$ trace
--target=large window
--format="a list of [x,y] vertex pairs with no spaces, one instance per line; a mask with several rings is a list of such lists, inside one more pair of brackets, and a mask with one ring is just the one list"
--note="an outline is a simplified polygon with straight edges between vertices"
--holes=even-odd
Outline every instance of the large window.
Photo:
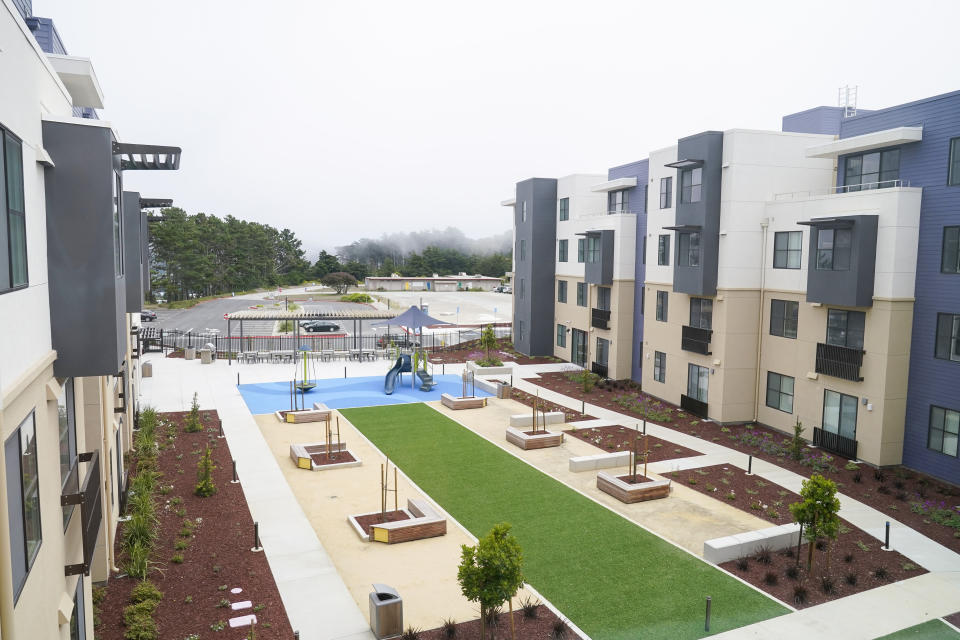
[[658,235],[658,265],[665,266],[669,266],[670,262],[670,235]]
[[[59,443],[61,487],[61,494],[75,493],[79,492],[79,485],[77,464],[76,420],[74,400],[74,385],[72,377],[64,382],[63,389],[57,399],[59,431]],[[62,506],[63,514],[63,524],[65,530],[76,505]]]
[[825,389],[824,396],[823,419],[823,430],[852,440],[856,440],[857,398],[855,397]]
[[960,138],[953,138],[950,142],[948,180],[948,185],[952,186],[956,186],[960,185]]
[[525,239],[521,239],[520,242],[520,259],[521,261],[525,261],[526,255],[525,246],[526,248]]
[[954,457],[958,457],[958,435],[960,435],[960,412],[931,405],[930,421],[928,435],[928,448]]
[[602,310],[611,310],[611,288],[601,286],[596,289],[597,295],[596,308]]
[[960,362],[960,315],[940,313],[937,317],[937,325],[935,357]]
[[663,352],[655,351],[654,356],[654,364],[653,375],[654,381],[662,383],[665,382],[666,360],[666,354]]
[[793,413],[794,384],[795,380],[791,377],[772,372],[768,372],[766,402],[766,406],[788,413]]
[[798,324],[798,315],[799,303],[796,301],[790,301],[775,299],[771,300],[770,334],[776,336],[796,339],[797,336]]
[[577,251],[578,249],[577,258],[578,263],[585,263],[585,241],[583,238],[579,238],[577,242]]
[[710,371],[707,367],[703,367],[693,364],[688,364],[688,379],[687,396],[704,403],[708,402],[708,386]]
[[668,291],[656,291],[656,313],[655,318],[657,321],[666,322],[668,321]]
[[608,212],[612,214],[615,213],[625,213],[629,212],[629,192],[626,190],[620,190],[616,191],[613,191],[608,194]]
[[558,280],[557,301],[561,303],[567,303],[567,280]]
[[560,239],[558,245],[558,262],[568,262],[568,239]]
[[586,287],[585,283],[581,282],[577,282],[577,292],[576,290],[577,305],[583,307],[587,307],[586,296]]
[[790,232],[776,232],[774,236],[774,254],[773,267],[780,269],[801,269],[802,245],[802,231],[792,231]]
[[569,198],[560,198],[559,201],[559,221],[565,221],[569,220]]
[[703,298],[690,298],[690,326],[707,330],[712,330],[712,300]]
[[672,203],[672,176],[670,177],[663,177],[660,181],[660,201],[659,208],[662,209],[670,208]]
[[817,230],[817,270],[849,270],[851,253],[852,233],[851,229],[828,229],[822,228]]
[[693,203],[701,201],[702,175],[702,167],[688,169],[681,171],[680,178],[681,182],[680,203]]
[[698,267],[700,264],[700,234],[697,232],[682,232],[678,234],[678,254],[677,258],[679,266],[688,267]]
[[900,158],[899,148],[885,151],[849,156],[845,160],[845,173],[844,183],[848,191],[855,191],[888,187],[892,187],[899,178]]
[[571,362],[582,367],[586,365],[587,353],[586,355],[587,336],[586,332],[578,329],[571,329]]
[[942,262],[941,269],[943,273],[960,274],[960,226],[944,227],[942,250]]
[[591,235],[586,237],[586,263],[596,263],[600,261],[601,245],[601,237],[598,235]]
[[525,295],[525,279],[520,279],[519,284],[518,298],[522,300],[524,299]]
[[565,348],[566,346],[566,327],[562,324],[556,324],[556,344],[558,347]]
[[826,339],[827,344],[855,349],[863,350],[865,329],[865,312],[830,309],[828,313]]
[[22,143],[11,134],[0,129],[0,198],[0,250],[0,291],[23,287],[28,284],[23,173]]
[[608,365],[609,357],[609,340],[597,337],[596,342],[595,362],[600,365],[604,366]]
[[14,595],[14,603],[18,599],[41,545],[42,539],[41,527],[35,414],[31,413],[19,426],[4,444],[11,558]]

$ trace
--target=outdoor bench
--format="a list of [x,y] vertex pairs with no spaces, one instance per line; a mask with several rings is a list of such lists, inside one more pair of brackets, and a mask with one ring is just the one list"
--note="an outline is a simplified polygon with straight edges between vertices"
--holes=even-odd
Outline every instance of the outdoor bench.
[[671,491],[670,480],[655,480],[634,484],[628,483],[609,473],[601,471],[597,476],[597,488],[624,503],[632,503],[667,497]]
[[454,410],[466,409],[481,408],[486,406],[486,397],[456,397],[444,392],[441,397],[442,404]]
[[441,517],[425,500],[413,499],[407,499],[407,509],[414,517],[409,519],[374,525],[371,528],[371,540],[391,544],[444,535],[447,529],[445,518]]

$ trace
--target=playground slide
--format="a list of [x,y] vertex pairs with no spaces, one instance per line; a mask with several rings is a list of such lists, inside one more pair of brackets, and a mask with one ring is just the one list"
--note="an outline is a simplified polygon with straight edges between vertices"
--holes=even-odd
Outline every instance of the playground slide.
[[421,382],[420,391],[431,391],[433,387],[437,384],[429,373],[427,373],[425,369],[421,369],[417,371],[417,375]]
[[394,392],[398,376],[402,372],[410,372],[411,368],[410,355],[401,355],[397,360],[394,366],[386,373],[384,390],[385,394],[390,395]]

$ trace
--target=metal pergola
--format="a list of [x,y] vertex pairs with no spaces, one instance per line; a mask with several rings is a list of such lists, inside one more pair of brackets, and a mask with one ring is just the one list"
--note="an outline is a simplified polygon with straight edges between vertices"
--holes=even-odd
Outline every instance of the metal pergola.
[[362,345],[362,320],[389,320],[394,318],[399,314],[391,310],[362,309],[364,310],[337,310],[313,312],[280,310],[244,310],[227,314],[228,364],[232,366],[232,351],[230,347],[232,336],[232,322],[239,321],[239,336],[242,344],[244,321],[280,321],[289,320],[294,322],[294,329],[295,343],[299,345],[300,335],[300,322],[308,320],[353,320],[354,336],[359,338]]

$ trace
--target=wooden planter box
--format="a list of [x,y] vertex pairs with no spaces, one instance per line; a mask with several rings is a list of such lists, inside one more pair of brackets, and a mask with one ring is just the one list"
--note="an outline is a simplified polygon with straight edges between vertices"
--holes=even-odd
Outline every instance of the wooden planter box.
[[668,497],[671,489],[669,480],[651,480],[647,482],[633,484],[625,482],[612,474],[600,471],[597,476],[597,488],[624,503],[633,503]]
[[347,519],[363,540],[382,542],[392,544],[439,536],[446,534],[446,520],[439,514],[424,500],[408,499],[406,512],[412,517],[408,519],[371,526],[371,535],[367,535],[355,520],[355,516],[351,516]]
[[291,459],[298,468],[317,471],[359,466],[362,464],[361,460],[352,452],[340,443],[335,443],[330,450],[348,454],[354,459],[342,462],[334,462],[327,464],[317,464],[313,462],[312,455],[326,453],[326,445],[322,443],[307,443],[303,444],[290,444],[289,453]]
[[551,432],[552,431],[539,432],[535,435],[530,435],[520,430],[513,427],[508,427],[506,431],[506,437],[507,441],[525,450],[560,446],[563,441],[563,433]]
[[486,406],[486,397],[456,397],[444,392],[441,397],[442,404],[454,410],[481,408]]

